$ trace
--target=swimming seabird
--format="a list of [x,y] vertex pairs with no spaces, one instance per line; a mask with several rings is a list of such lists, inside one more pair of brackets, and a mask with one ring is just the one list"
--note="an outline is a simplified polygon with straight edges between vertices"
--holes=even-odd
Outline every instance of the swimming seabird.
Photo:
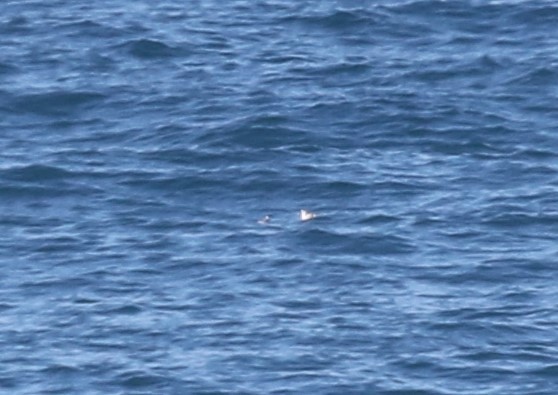
[[307,221],[316,218],[317,215],[316,214],[312,212],[307,210],[302,209],[300,210],[300,214],[299,216],[301,221]]
[[263,224],[268,224],[271,220],[271,216],[269,215],[265,215],[264,217],[259,220],[258,219],[258,223]]

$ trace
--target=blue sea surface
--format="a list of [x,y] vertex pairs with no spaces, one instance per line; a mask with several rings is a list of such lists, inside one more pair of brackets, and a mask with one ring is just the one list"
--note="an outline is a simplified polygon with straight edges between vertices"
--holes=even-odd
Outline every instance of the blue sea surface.
[[[325,1],[250,0],[126,1],[7,0],[0,9],[0,394],[207,394],[557,395],[558,385],[558,1],[329,0]],[[318,215],[311,221],[299,221],[300,208]]]

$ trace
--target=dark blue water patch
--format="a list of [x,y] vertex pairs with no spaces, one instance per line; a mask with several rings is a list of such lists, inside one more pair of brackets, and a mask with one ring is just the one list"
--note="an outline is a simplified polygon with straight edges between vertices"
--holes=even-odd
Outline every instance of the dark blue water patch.
[[229,180],[225,181],[220,178],[218,172],[208,172],[204,174],[189,174],[187,173],[179,176],[164,176],[158,175],[154,178],[144,176],[133,179],[123,179],[118,181],[118,185],[130,187],[139,191],[150,191],[155,193],[161,197],[181,196],[189,195],[194,196],[197,194],[207,192],[212,190],[216,187],[226,187],[230,190],[234,189],[234,180]]
[[[540,274],[532,273],[526,264],[529,262],[528,253],[526,258],[522,258],[515,261],[511,258],[485,261],[469,268],[462,267],[457,259],[448,259],[448,262],[454,262],[454,267],[447,267],[431,269],[426,268],[416,273],[416,279],[426,280],[431,276],[449,285],[460,285],[473,287],[477,284],[484,284],[485,287],[499,287],[509,283],[515,283],[517,284],[532,281],[540,277]],[[527,302],[533,302],[533,295],[528,294],[524,294],[523,297],[527,298]],[[554,277],[553,271],[548,273],[548,277]],[[475,253],[479,254],[478,248],[474,248]],[[517,255],[525,253],[521,251]]]
[[127,306],[123,306],[108,310],[106,313],[112,315],[133,315],[140,314],[143,310],[140,306],[134,305],[125,305]]
[[[434,390],[429,390],[418,388],[414,388],[410,386],[408,389],[389,390],[389,389],[382,391],[377,391],[376,393],[384,395],[442,395],[446,395],[447,393],[442,391]],[[348,394],[355,394],[350,389]],[[365,394],[370,392],[364,391],[359,394]]]
[[370,27],[371,23],[373,23],[373,14],[363,9],[356,10],[335,10],[321,14],[316,14],[310,17],[298,17],[297,20],[308,26],[315,26],[329,30],[339,32],[356,29],[364,29]]
[[0,306],[0,311],[3,312],[9,310],[13,308],[15,308],[15,306],[7,303],[1,303]]
[[322,196],[333,196],[331,195],[341,196],[347,198],[352,195],[358,194],[361,192],[368,190],[368,186],[366,183],[354,181],[332,180],[318,182],[314,185],[312,189],[319,192]]
[[21,284],[21,287],[26,289],[31,294],[41,295],[46,289],[52,289],[62,293],[63,292],[72,293],[79,288],[87,288],[91,283],[92,279],[78,277],[68,278],[52,278],[30,280]]
[[[303,67],[292,71],[297,71],[306,78],[312,80],[316,79],[320,80],[322,84],[329,87],[344,88],[344,87],[349,88],[361,84],[370,84],[370,64],[366,62],[359,63],[347,62],[343,62],[339,63],[331,64],[315,67]],[[340,101],[335,103],[339,106],[343,105]]]
[[8,76],[14,74],[18,71],[18,68],[10,63],[0,62],[0,77]]
[[417,196],[423,194],[433,186],[430,183],[431,180],[426,179],[420,180],[409,179],[405,180],[400,180],[397,176],[395,180],[383,180],[374,182],[371,186],[375,193],[379,195],[385,195],[389,196],[395,193],[399,197]]
[[46,116],[55,116],[70,115],[75,113],[80,110],[85,109],[100,103],[105,99],[104,95],[100,93],[87,91],[80,91],[56,90],[44,93],[40,93],[24,94],[16,96],[10,106],[15,112],[23,114],[30,113]]
[[530,88],[534,86],[534,87],[541,88],[549,87],[556,84],[558,81],[558,73],[555,68],[551,68],[543,66],[540,66],[531,68],[520,75],[512,78],[506,83],[512,85],[520,85],[525,86]]
[[100,299],[96,299],[92,298],[79,296],[78,298],[77,296],[73,302],[73,303],[77,305],[87,305],[85,306],[94,305],[100,303]]
[[118,383],[124,388],[128,390],[145,388],[149,388],[150,390],[154,390],[157,388],[163,389],[167,386],[165,384],[166,380],[165,378],[157,375],[149,374],[148,372],[138,371],[133,371],[131,372],[127,372],[120,375]]
[[13,95],[9,92],[5,90],[0,90],[0,110],[4,113],[9,114],[13,111],[12,110],[11,106],[14,99],[13,100]]
[[360,254],[371,254],[375,256],[385,256],[403,254],[408,254],[414,251],[415,247],[410,241],[403,237],[390,235],[369,234],[365,231],[358,233],[345,234],[313,228],[308,229],[302,229],[297,232],[297,244],[304,247],[306,251],[313,251],[327,253],[332,255],[353,253],[357,251]]
[[470,65],[471,66],[480,73],[488,73],[492,74],[500,70],[505,66],[504,59],[500,59],[496,54],[483,54],[471,62]]
[[532,27],[534,26],[538,29],[545,29],[550,23],[551,25],[558,15],[558,8],[556,5],[549,2],[537,1],[528,4],[524,7],[515,7],[514,12],[511,12],[510,19],[514,25],[518,23],[527,27]]
[[550,227],[550,229],[558,228],[558,214],[554,213],[549,215],[541,213],[511,212],[508,211],[489,217],[484,220],[484,224],[491,226],[509,228],[522,228],[534,226],[545,226]]
[[71,252],[71,251],[76,252],[83,251],[83,240],[76,238],[66,236],[40,240],[38,244],[33,250],[34,252],[41,253],[48,253],[52,254],[56,253]]
[[97,74],[106,73],[117,72],[118,62],[114,59],[108,56],[101,54],[94,50],[89,50],[82,59],[87,63],[84,64],[84,68],[88,68],[90,72]]
[[80,369],[74,366],[64,365],[52,365],[43,369],[40,373],[49,376],[53,378],[55,377],[60,380],[67,381],[71,381],[73,376],[81,373]]
[[0,171],[0,177],[8,180],[22,182],[50,182],[58,180],[63,180],[75,176],[70,172],[60,167],[38,164],[34,164],[21,167],[6,168]]
[[167,44],[162,41],[154,39],[140,39],[138,40],[128,41],[122,45],[130,54],[139,59],[147,60],[154,59],[160,59],[183,56],[188,54],[186,47],[174,46]]
[[123,36],[126,32],[125,30],[88,19],[83,19],[81,20],[68,22],[58,25],[57,28],[65,31],[70,37],[74,37],[81,40],[88,39],[114,39]]
[[422,1],[400,2],[396,2],[388,6],[384,6],[389,12],[414,17],[424,17],[426,16],[440,18],[447,18],[447,20],[467,20],[471,19],[471,22],[476,19],[471,17],[474,15],[480,20],[485,16],[491,17],[499,9],[495,7],[488,5],[475,4],[471,2],[461,5],[445,2],[441,3],[433,0],[420,0]]
[[202,144],[216,148],[223,148],[231,145],[235,146],[260,149],[280,148],[286,145],[290,145],[304,142],[310,133],[307,131],[298,127],[289,125],[289,118],[276,114],[264,114],[253,117],[249,117],[218,128],[210,130],[202,135],[196,142]]
[[554,362],[554,358],[534,352],[527,352],[520,349],[516,351],[508,353],[504,353],[500,352],[496,349],[490,350],[477,352],[472,350],[469,352],[464,351],[459,357],[464,360],[476,363],[501,363],[512,360],[535,364],[546,364]]
[[359,223],[365,225],[380,225],[384,224],[395,223],[403,219],[403,218],[382,213],[368,215],[359,220]]
[[558,382],[556,378],[558,374],[558,364],[551,364],[545,367],[532,371],[532,373],[543,378]]
[[0,386],[1,384],[2,388],[11,389],[16,389],[18,385],[19,384],[17,380],[12,377],[1,377],[4,375],[0,376]]
[[84,189],[85,188],[67,185],[55,187],[50,186],[30,185],[25,185],[3,184],[0,189],[0,196],[1,196],[12,201],[19,201],[23,199],[27,201],[41,201],[42,199],[61,198],[84,196],[91,192],[102,192],[98,190]]
[[[458,59],[445,58],[434,60],[428,59],[417,71],[416,69],[410,70],[402,75],[403,78],[414,80],[432,85],[443,86],[462,84],[475,90],[486,89],[494,85],[500,77],[498,72],[504,71],[503,65],[506,60],[499,61],[493,56],[487,54],[471,59],[468,58],[464,60]],[[453,46],[455,43],[448,44]]]
[[31,23],[25,16],[14,16],[0,24],[0,31],[4,34],[16,34],[29,33],[31,29],[30,27]]

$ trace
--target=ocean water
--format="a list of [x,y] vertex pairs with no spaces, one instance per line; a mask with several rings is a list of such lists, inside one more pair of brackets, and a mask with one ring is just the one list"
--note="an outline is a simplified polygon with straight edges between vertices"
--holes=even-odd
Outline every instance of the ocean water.
[[[223,394],[556,395],[558,389],[558,2],[554,1],[446,1],[424,0],[378,1],[197,0],[185,1],[26,1],[3,1],[0,14],[0,390],[4,394]],[[313,221],[300,222],[297,212],[304,208],[319,215]],[[257,223],[265,215],[272,216],[268,224]]]

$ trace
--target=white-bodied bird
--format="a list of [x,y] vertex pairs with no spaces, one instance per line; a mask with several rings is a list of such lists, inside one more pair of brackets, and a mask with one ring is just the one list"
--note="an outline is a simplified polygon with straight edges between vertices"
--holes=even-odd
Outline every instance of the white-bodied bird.
[[301,221],[307,221],[316,218],[317,216],[316,214],[312,212],[307,210],[302,209],[300,210],[300,214],[299,216]]

